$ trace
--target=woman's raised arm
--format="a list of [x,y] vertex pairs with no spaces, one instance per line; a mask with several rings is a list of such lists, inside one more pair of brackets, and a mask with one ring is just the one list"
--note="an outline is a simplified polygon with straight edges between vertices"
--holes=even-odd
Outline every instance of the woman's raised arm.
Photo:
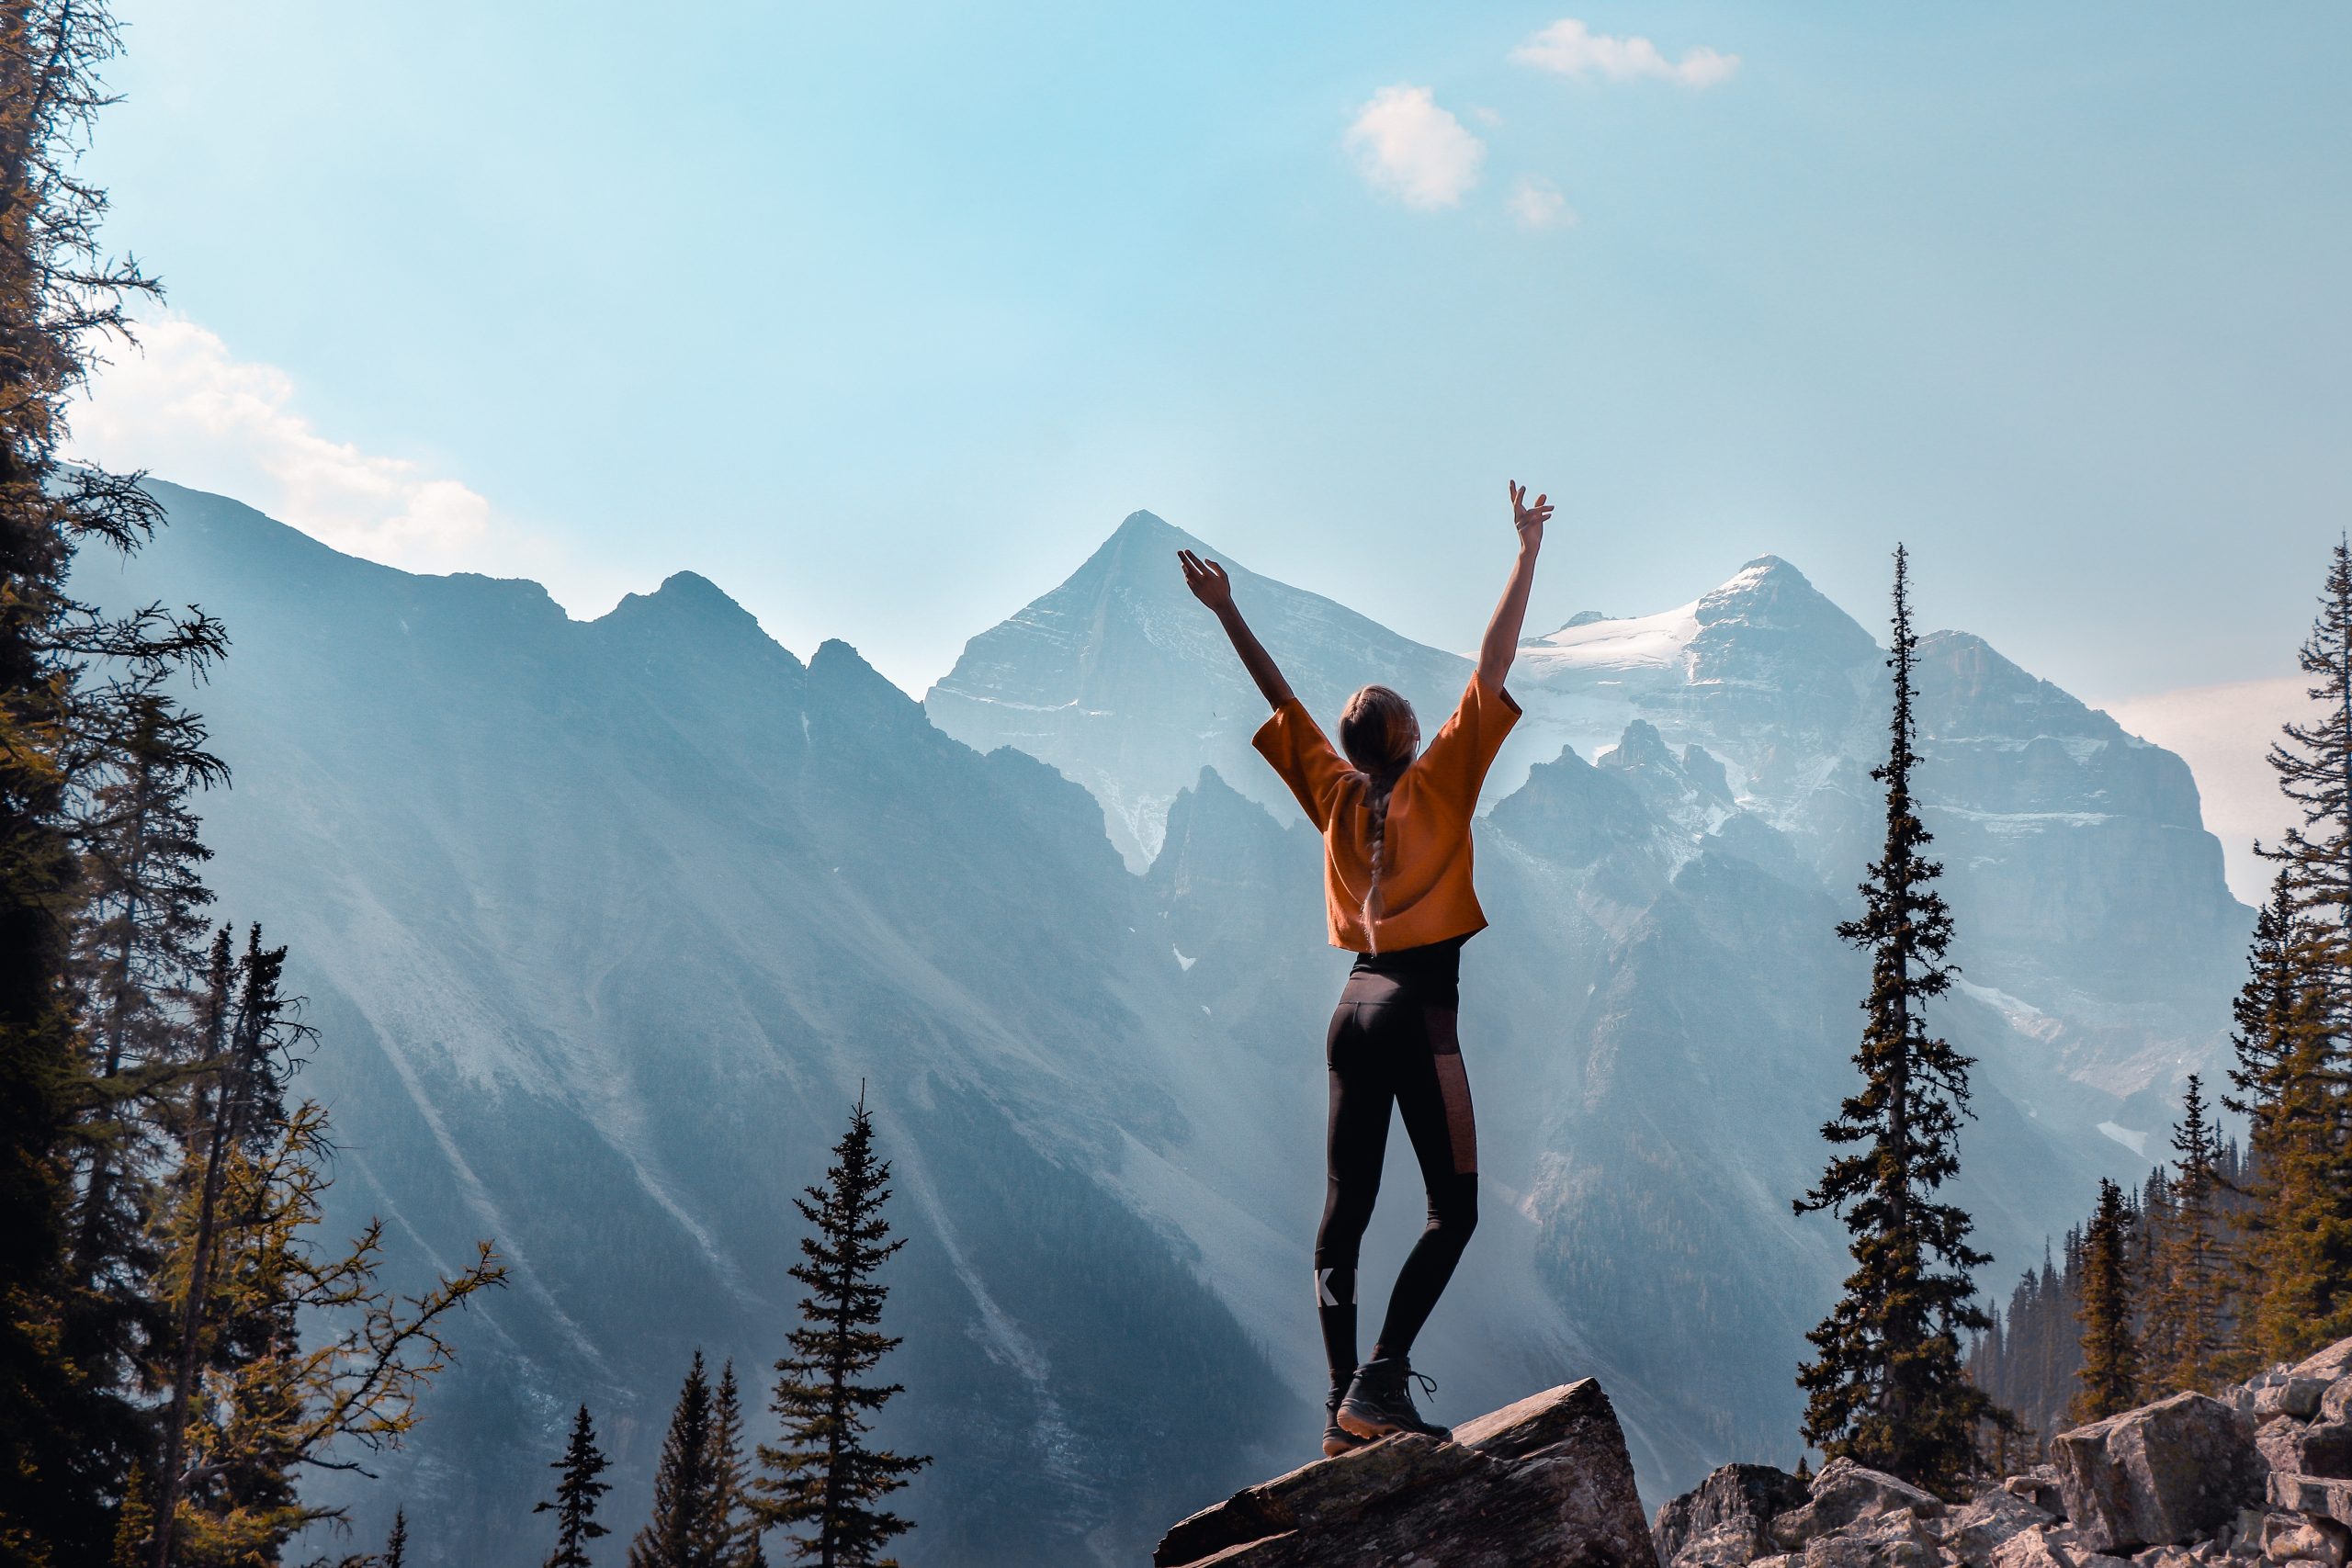
[[1243,664],[1272,707],[1278,709],[1293,699],[1293,691],[1275,663],[1246,623],[1233,601],[1230,582],[1223,568],[1188,549],[1178,552],[1188,589],[1218,617]]
[[1539,494],[1532,504],[1526,502],[1524,487],[1512,480],[1509,486],[1519,540],[1518,551],[1509,581],[1482,640],[1477,669],[1482,682],[1499,690],[1511,666],[1521,634],[1536,560],[1542,542],[1544,527],[1553,510],[1545,495]]

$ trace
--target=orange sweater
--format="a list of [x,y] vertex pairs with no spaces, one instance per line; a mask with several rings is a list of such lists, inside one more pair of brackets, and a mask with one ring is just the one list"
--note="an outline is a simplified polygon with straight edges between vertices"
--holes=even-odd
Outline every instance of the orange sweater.
[[1253,744],[1282,777],[1324,840],[1327,908],[1331,944],[1356,952],[1385,952],[1470,935],[1487,924],[1474,891],[1471,824],[1483,778],[1521,711],[1506,691],[1483,683],[1475,673],[1456,709],[1393,786],[1385,826],[1381,882],[1382,913],[1375,930],[1367,931],[1362,912],[1370,878],[1367,779],[1335,749],[1295,697],[1277,709],[1253,737]]

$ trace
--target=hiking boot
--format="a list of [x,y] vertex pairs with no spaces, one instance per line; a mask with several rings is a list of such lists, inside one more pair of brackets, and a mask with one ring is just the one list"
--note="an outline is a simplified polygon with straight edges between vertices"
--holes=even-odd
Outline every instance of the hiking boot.
[[1334,1389],[1327,1402],[1327,1425],[1322,1439],[1322,1452],[1328,1458],[1337,1457],[1369,1445],[1367,1441],[1350,1433],[1339,1424],[1338,1414],[1343,1396],[1342,1391]]
[[1450,1441],[1451,1429],[1423,1421],[1411,1398],[1409,1382],[1419,1382],[1425,1393],[1434,1394],[1434,1382],[1413,1371],[1402,1357],[1368,1361],[1358,1371],[1335,1415],[1336,1425],[1351,1435],[1369,1441],[1401,1432],[1420,1434]]

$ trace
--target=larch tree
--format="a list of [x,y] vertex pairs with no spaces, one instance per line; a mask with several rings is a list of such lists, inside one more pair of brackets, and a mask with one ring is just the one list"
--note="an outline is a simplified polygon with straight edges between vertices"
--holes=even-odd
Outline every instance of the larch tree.
[[555,1513],[558,1534],[554,1551],[545,1560],[544,1568],[590,1568],[587,1543],[610,1532],[594,1519],[599,1500],[611,1487],[600,1478],[610,1463],[597,1446],[590,1413],[584,1402],[578,1409],[564,1454],[550,1466],[560,1473],[553,1498],[539,1501],[532,1511]]
[[1980,1431],[2007,1416],[1965,1371],[1962,1337],[1990,1326],[1969,1273],[1990,1259],[1969,1244],[1971,1216],[1936,1194],[1959,1170],[1958,1128],[1968,1112],[1970,1060],[1927,1028],[1925,1008],[1951,987],[1951,914],[1934,885],[1942,868],[1924,853],[1932,839],[1920,818],[1914,785],[1917,736],[1913,674],[1917,645],[1908,600],[1907,552],[1895,551],[1892,624],[1893,698],[1888,759],[1871,774],[1885,794],[1884,847],[1860,886],[1863,913],[1838,927],[1839,937],[1872,956],[1861,1043],[1853,1059],[1863,1082],[1822,1130],[1828,1143],[1851,1151],[1833,1156],[1818,1183],[1793,1204],[1798,1214],[1828,1210],[1845,1222],[1855,1268],[1829,1315],[1807,1336],[1820,1354],[1797,1372],[1807,1397],[1803,1436],[1825,1451],[1948,1494],[1981,1466]]
[[763,1522],[785,1530],[797,1558],[828,1568],[876,1568],[894,1560],[876,1556],[887,1542],[912,1528],[911,1521],[879,1506],[930,1461],[870,1447],[869,1435],[875,1416],[902,1388],[869,1381],[885,1355],[900,1342],[878,1330],[888,1290],[876,1276],[904,1242],[891,1237],[886,1214],[890,1166],[874,1153],[875,1130],[862,1090],[823,1181],[796,1204],[815,1233],[801,1239],[803,1260],[790,1271],[810,1292],[798,1303],[802,1325],[789,1333],[791,1353],[779,1360],[772,1408],[784,1424],[782,1440],[758,1450],[763,1472],[753,1484]]
[[2102,1179],[2097,1206],[2084,1240],[2083,1280],[2078,1315],[2082,1333],[2083,1364],[2078,1375],[2080,1387],[2067,1417],[2076,1424],[2095,1421],[2133,1407],[2140,1391],[2139,1352],[2132,1329],[2133,1285],[2127,1253],[2131,1224],[2121,1190],[2113,1181]]

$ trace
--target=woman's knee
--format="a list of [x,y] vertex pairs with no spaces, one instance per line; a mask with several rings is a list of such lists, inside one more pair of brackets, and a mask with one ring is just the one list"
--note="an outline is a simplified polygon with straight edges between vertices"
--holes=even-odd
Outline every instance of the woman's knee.
[[1466,1240],[1477,1225],[1477,1179],[1475,1172],[1463,1174],[1431,1190],[1428,1227]]

